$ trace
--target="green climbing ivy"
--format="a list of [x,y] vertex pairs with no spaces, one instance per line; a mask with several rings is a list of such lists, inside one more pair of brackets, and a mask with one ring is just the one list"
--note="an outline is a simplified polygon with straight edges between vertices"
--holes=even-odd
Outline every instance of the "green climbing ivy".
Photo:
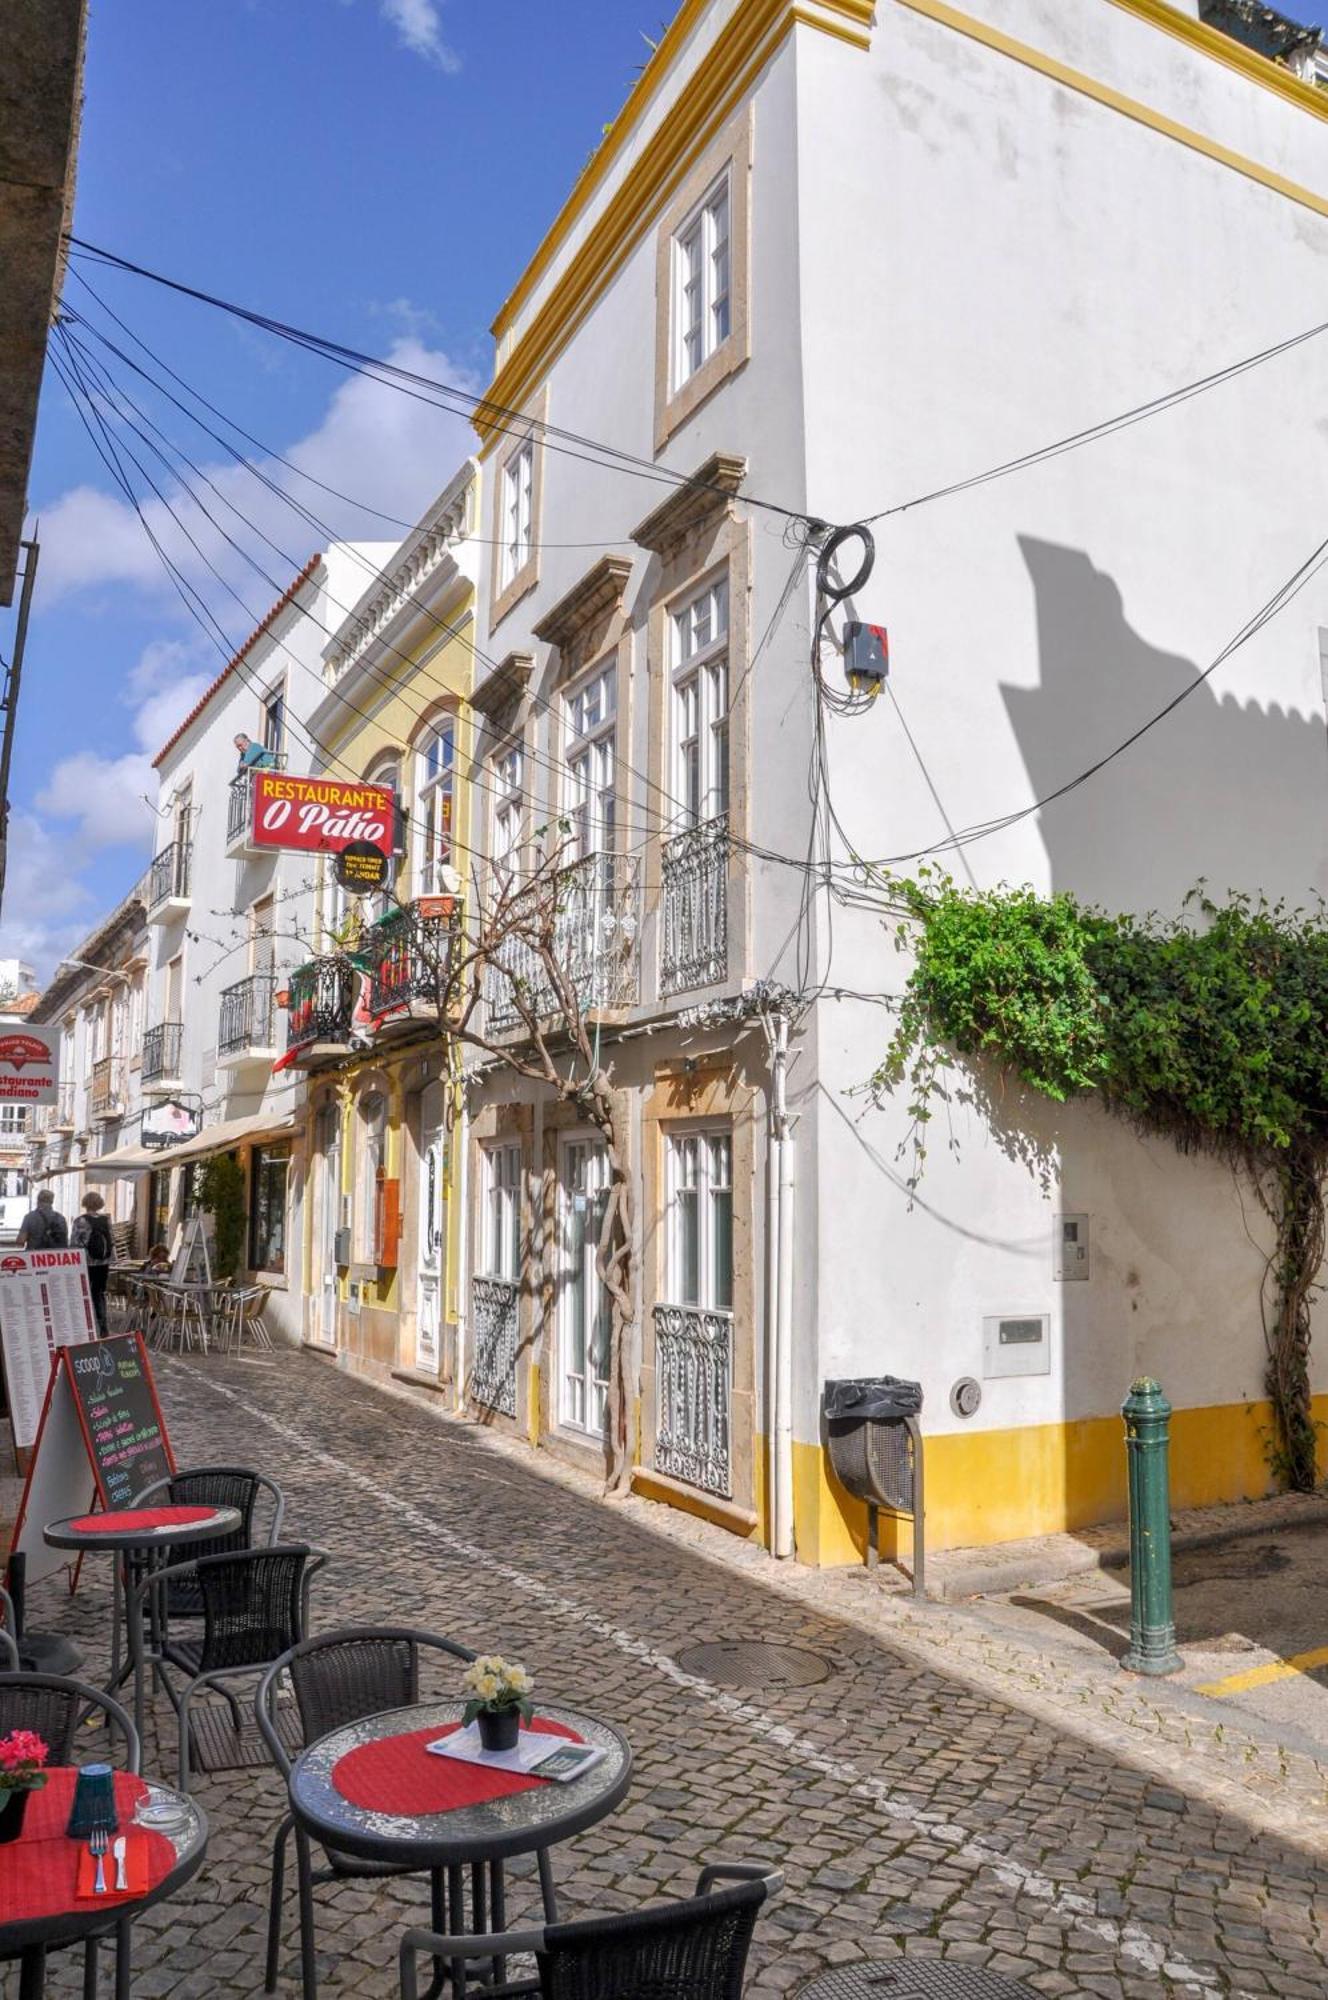
[[198,1179],[197,1192],[200,1205],[212,1218],[214,1275],[221,1278],[238,1276],[243,1268],[247,1217],[244,1169],[234,1154],[218,1153],[208,1159]]
[[1267,1387],[1275,1416],[1274,1469],[1295,1490],[1309,1490],[1316,1477],[1316,1433],[1309,1390],[1310,1309],[1325,1248],[1325,1175],[1328,1170],[1328,913],[1236,894],[1219,903],[1198,888],[1177,920],[1105,913],[1064,894],[1041,898],[1030,889],[962,890],[945,875],[923,870],[917,879],[892,884],[898,943],[915,954],[891,1044],[872,1082],[876,1093],[909,1089],[915,1178],[925,1158],[927,1128],[953,1058],[986,1059],[1056,1102],[1089,1095],[1142,1131],[1224,1159],[1247,1176],[1275,1227],[1262,1302],[1267,1349]]

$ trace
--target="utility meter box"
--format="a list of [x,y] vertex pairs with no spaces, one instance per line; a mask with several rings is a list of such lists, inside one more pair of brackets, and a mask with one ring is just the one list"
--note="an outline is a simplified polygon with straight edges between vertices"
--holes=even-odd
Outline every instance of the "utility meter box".
[[1050,1372],[1050,1316],[1045,1314],[1011,1314],[983,1317],[984,1359],[983,1374],[985,1379],[1046,1374]]

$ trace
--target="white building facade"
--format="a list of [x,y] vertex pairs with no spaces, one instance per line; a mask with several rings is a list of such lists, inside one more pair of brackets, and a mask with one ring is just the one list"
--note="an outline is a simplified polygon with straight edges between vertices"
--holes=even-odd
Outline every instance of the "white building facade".
[[[1027,882],[1124,909],[1176,910],[1195,880],[1300,899],[1328,885],[1322,578],[1204,680],[1204,668],[1315,549],[1317,479],[1305,412],[1319,405],[1328,355],[1313,343],[1065,455],[920,503],[1301,332],[1328,252],[1328,101],[1307,82],[1164,0],[1090,0],[1051,11],[1034,0],[688,0],[498,318],[497,373],[480,420],[489,535],[475,688],[474,847],[502,868],[550,822],[572,826],[594,883],[581,952],[629,1138],[637,1196],[636,1485],[817,1562],[860,1553],[864,1513],[828,1475],[820,1417],[827,1378],[888,1372],[922,1381],[933,1543],[991,1542],[1119,1516],[1125,1494],[1119,1404],[1134,1374],[1157,1373],[1177,1406],[1174,1491],[1184,1505],[1268,1489],[1258,1290],[1267,1246],[1228,1173],[1134,1138],[1088,1106],[954,1106],[953,1150],[934,1144],[918,1199],[907,1190],[907,1109],[864,1100],[907,969],[880,917],[831,905],[809,860],[939,856],[974,886]],[[499,1065],[470,1091],[470,1398],[492,1420],[593,1464],[602,1457],[605,1312],[586,1250],[605,1171],[592,1133]],[[890,691],[856,718],[816,712],[807,524],[873,520],[877,560],[853,608],[890,629]],[[1194,698],[1076,791],[1036,807],[1189,686]],[[1076,1282],[1060,1276],[1065,1223],[1089,1249]],[[781,1039],[779,988],[791,991],[792,1069],[770,1055]],[[1021,1160],[1029,1135],[1053,1157],[1047,1186]]]

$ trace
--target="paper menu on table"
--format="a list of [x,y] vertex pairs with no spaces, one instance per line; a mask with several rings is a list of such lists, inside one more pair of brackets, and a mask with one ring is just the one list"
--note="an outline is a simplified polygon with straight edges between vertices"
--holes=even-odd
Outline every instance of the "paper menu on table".
[[576,1752],[576,1768],[551,1774],[566,1778],[580,1775],[602,1759],[604,1751],[596,1747],[578,1744],[566,1737],[534,1729],[522,1731],[514,1748],[508,1751],[490,1752],[483,1749],[477,1726],[473,1724],[425,1745],[429,1753],[484,1767],[524,1774],[540,1774],[540,1768],[561,1751]]

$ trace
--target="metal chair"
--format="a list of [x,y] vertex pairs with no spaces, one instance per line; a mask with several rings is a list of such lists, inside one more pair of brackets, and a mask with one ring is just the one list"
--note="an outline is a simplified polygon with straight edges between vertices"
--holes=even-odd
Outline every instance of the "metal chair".
[[[361,1717],[414,1704],[419,1698],[419,1664],[422,1649],[468,1663],[476,1657],[471,1650],[439,1635],[408,1627],[347,1627],[306,1640],[272,1663],[255,1696],[255,1718],[283,1780],[289,1778],[292,1762],[280,1735],[277,1702],[282,1678],[288,1680],[294,1695],[306,1745]],[[316,2000],[316,1972],[313,1888],[332,1881],[414,1872],[371,1862],[326,1847],[327,1867],[313,1868],[310,1839],[288,1813],[275,1831],[264,1991],[276,1992],[287,1842],[293,1832],[296,1842],[303,1992],[306,2000]]]
[[[178,1713],[180,1789],[190,1791],[189,1714],[192,1699],[201,1689],[216,1687],[229,1706],[237,1736],[242,1728],[239,1707],[226,1681],[235,1676],[265,1669],[303,1640],[307,1624],[309,1588],[314,1575],[327,1561],[326,1553],[298,1543],[207,1556],[152,1572],[137,1585],[130,1615],[142,1619],[143,1599],[154,1592],[162,1634],[158,1652],[163,1681]],[[176,1638],[170,1633],[167,1605],[169,1585],[192,1571],[196,1574],[204,1609],[202,1638]],[[177,1696],[164,1667],[167,1662],[188,1676],[183,1691]]]
[[17,1638],[17,1627],[14,1603],[8,1591],[0,1586],[0,1657],[3,1661],[3,1671],[18,1672],[22,1668]]
[[483,1935],[447,1935],[413,1928],[404,1935],[399,1954],[402,2000],[419,2000],[416,1957],[427,1952],[439,1966],[450,1965],[456,1991],[467,1960],[491,1960],[494,1985],[508,1991],[505,1960],[519,1954],[535,1954],[539,1980],[528,1988],[551,2000],[611,2000],[612,1996],[650,1996],[650,2000],[740,2000],[747,1956],[761,1904],[782,1887],[782,1875],[759,1864],[717,1863],[703,1868],[693,1898],[636,1912]]
[[[255,1546],[254,1519],[260,1495],[265,1491],[271,1497],[272,1509],[265,1539],[267,1547],[278,1543],[286,1505],[283,1491],[275,1481],[252,1469],[238,1466],[210,1466],[184,1469],[154,1482],[135,1497],[130,1504],[136,1508],[147,1505],[156,1497],[164,1495],[169,1504],[235,1507],[241,1514],[240,1526],[233,1534],[208,1542],[207,1555],[225,1554]],[[201,1617],[202,1601],[196,1573],[176,1580],[168,1587],[166,1605],[168,1617]],[[163,1554],[166,1565],[174,1567],[184,1564],[192,1571],[195,1559],[179,1548],[168,1547]]]
[[242,1353],[247,1334],[254,1349],[272,1351],[273,1341],[264,1315],[269,1295],[266,1286],[255,1286],[236,1290],[222,1301],[219,1345],[224,1353]]

